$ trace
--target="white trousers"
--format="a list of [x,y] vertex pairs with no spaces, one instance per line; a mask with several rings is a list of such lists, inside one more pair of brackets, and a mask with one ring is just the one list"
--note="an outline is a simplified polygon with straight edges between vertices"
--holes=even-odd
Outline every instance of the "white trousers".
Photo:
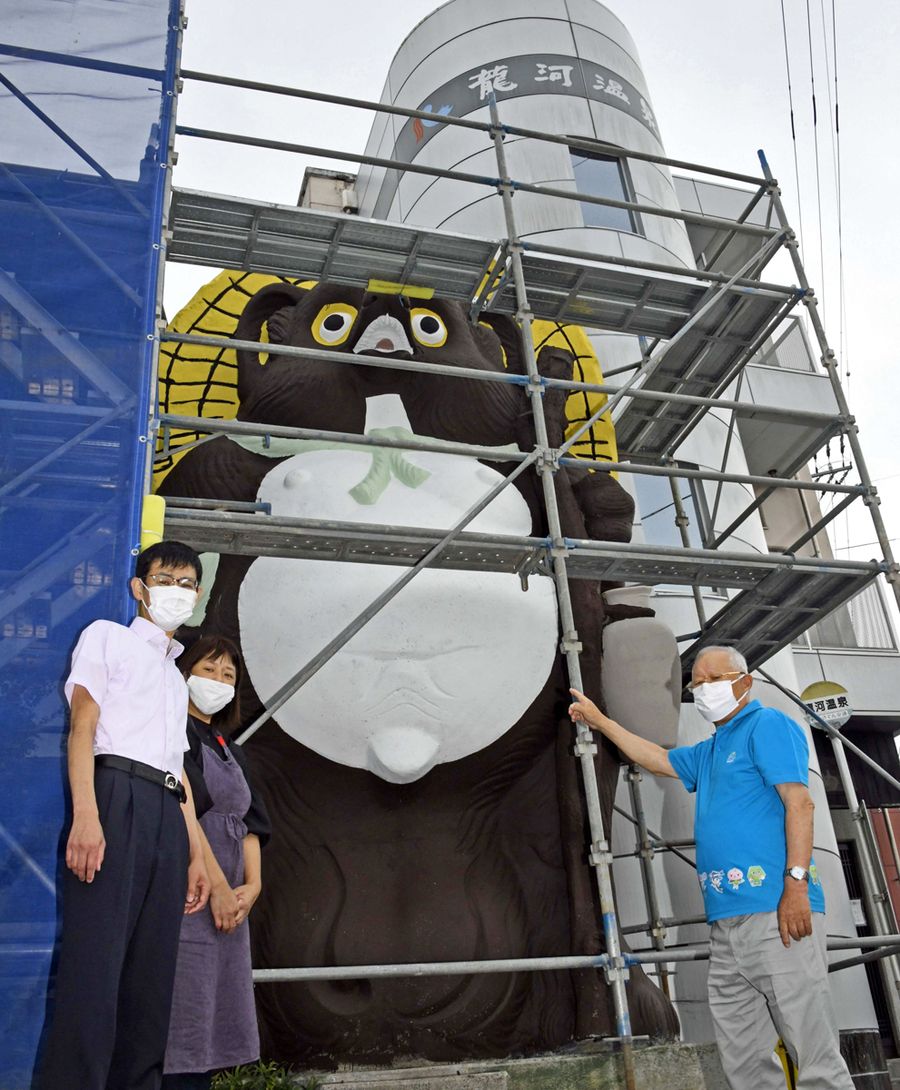
[[813,913],[813,934],[784,948],[779,933],[776,912],[751,914],[715,921],[711,926],[711,944],[708,981],[709,1000],[721,1061],[731,1090],[786,1090],[784,1071],[773,1052],[780,1035],[798,1070],[797,1090],[853,1090],[853,1082],[839,1050],[839,1040],[827,980],[826,936],[824,914]]

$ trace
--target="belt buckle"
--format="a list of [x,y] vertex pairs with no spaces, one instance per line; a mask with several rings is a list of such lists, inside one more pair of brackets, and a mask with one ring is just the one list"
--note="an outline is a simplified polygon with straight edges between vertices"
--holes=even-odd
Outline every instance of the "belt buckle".
[[165,773],[164,786],[171,791],[176,792],[179,790],[180,785],[176,776],[171,773]]

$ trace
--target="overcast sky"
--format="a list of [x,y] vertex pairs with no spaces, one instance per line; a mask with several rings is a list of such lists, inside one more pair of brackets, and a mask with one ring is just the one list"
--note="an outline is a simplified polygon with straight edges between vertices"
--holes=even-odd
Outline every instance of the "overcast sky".
[[[835,190],[832,0],[784,0],[799,160],[799,196],[795,177],[780,0],[607,0],[606,6],[623,20],[636,42],[668,156],[758,175],[757,148],[763,148],[780,183],[796,230],[802,222],[806,270],[822,301],[829,338],[850,371],[849,395],[870,469],[881,491],[890,535],[900,537],[900,460],[898,456],[897,349],[890,322],[900,307],[897,120],[900,115],[900,5],[894,0],[834,0],[839,95],[845,314],[842,322],[839,305],[837,204]],[[406,33],[439,5],[433,0],[373,4],[356,0],[328,4],[303,0],[188,0],[183,67],[378,100],[391,59]],[[188,83],[179,107],[178,122],[362,152],[373,115],[369,113]],[[306,158],[181,138],[176,185],[295,204]],[[840,556],[864,560],[877,555],[870,520],[864,513],[842,520],[835,535]],[[175,267],[167,277],[167,312],[173,314],[207,276]],[[813,131],[807,5],[810,12],[818,123]],[[794,280],[791,271],[781,263],[772,279]],[[352,165],[317,160],[316,164],[352,170]],[[819,144],[818,200],[814,136]],[[821,209],[823,269],[817,227]]]

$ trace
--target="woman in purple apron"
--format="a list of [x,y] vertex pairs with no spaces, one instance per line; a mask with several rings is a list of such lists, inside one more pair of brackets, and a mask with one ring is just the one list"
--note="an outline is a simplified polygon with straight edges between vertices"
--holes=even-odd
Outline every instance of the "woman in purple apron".
[[259,1059],[259,1040],[251,974],[250,940],[247,917],[261,890],[260,849],[269,836],[269,824],[263,801],[252,788],[245,758],[238,745],[225,742],[225,734],[240,725],[239,690],[243,665],[237,648],[226,638],[202,637],[181,656],[178,664],[187,680],[190,698],[187,736],[191,748],[184,761],[205,839],[204,852],[212,888],[206,911],[183,918],[163,1083],[164,1090],[209,1090],[214,1072]]

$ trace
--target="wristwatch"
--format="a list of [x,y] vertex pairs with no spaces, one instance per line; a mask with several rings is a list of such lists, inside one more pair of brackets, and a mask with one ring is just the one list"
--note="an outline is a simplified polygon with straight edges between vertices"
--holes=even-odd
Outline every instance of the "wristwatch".
[[798,866],[793,866],[788,868],[784,872],[784,877],[789,877],[799,882],[809,879],[809,872],[808,870]]

